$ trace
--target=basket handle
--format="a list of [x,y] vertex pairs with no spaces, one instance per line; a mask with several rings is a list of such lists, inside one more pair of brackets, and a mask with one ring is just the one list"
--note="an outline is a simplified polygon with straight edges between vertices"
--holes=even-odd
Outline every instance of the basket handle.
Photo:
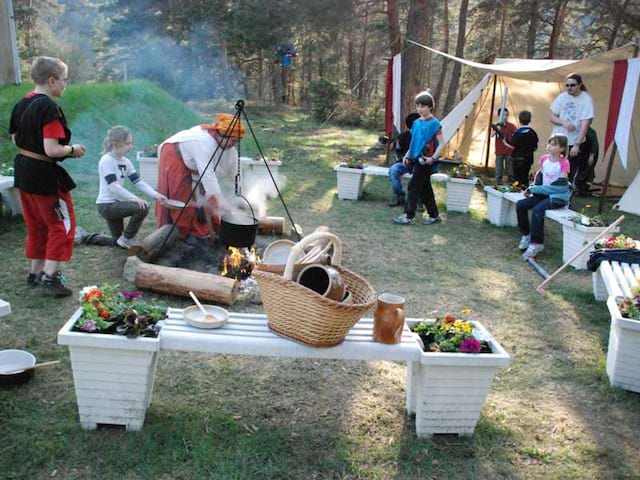
[[300,256],[304,254],[304,248],[311,243],[321,240],[328,240],[333,246],[332,265],[340,266],[342,261],[342,244],[340,240],[336,235],[326,232],[315,232],[303,238],[293,246],[288,257],[283,276],[284,279],[288,280],[292,280],[293,276],[293,270],[295,262]]

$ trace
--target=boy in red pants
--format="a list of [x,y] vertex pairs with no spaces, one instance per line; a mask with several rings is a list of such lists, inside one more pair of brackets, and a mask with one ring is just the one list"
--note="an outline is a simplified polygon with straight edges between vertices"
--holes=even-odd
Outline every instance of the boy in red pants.
[[11,116],[9,132],[19,151],[14,161],[15,185],[19,190],[27,232],[25,255],[32,261],[27,281],[28,285],[42,285],[55,297],[69,296],[72,292],[65,284],[65,279],[59,268],[59,264],[70,260],[73,248],[75,227],[75,216],[70,192],[76,185],[59,163],[69,157],[83,157],[86,149],[82,144],[70,144],[71,135],[64,114],[52,97],[62,97],[67,84],[68,66],[55,57],[37,57],[32,64],[31,77],[37,86],[15,105]]

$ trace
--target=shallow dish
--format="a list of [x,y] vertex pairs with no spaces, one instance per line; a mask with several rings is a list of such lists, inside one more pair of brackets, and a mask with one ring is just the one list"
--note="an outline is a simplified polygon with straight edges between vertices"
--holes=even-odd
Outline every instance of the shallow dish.
[[262,262],[269,265],[285,265],[289,256],[291,249],[296,243],[287,239],[279,239],[269,244],[264,250]]
[[[36,361],[35,356],[28,352],[21,350],[0,350],[0,386],[16,385],[28,382],[34,376],[34,369],[24,370],[19,369],[26,369],[35,365]],[[12,372],[17,370],[21,370],[15,373],[9,374],[5,374],[2,372]]]
[[186,204],[183,202],[179,200],[172,199],[168,199],[165,203],[165,204],[168,208],[172,208],[177,209],[184,208]]
[[220,328],[225,324],[229,316],[228,311],[221,307],[210,305],[203,305],[208,314],[215,316],[215,321],[208,321],[205,319],[205,315],[197,306],[193,305],[188,307],[183,310],[183,317],[185,321],[193,327],[207,329]]

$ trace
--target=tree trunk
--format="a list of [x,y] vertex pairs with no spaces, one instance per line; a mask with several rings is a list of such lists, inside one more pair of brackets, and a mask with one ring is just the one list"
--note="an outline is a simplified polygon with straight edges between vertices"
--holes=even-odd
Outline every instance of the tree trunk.
[[264,61],[263,54],[263,50],[260,50],[258,57],[258,98],[262,101],[264,93],[264,88],[263,84],[264,80],[264,67],[263,63]]
[[567,4],[569,0],[558,0],[555,5],[554,12],[554,18],[551,35],[550,36],[548,52],[548,58],[551,59],[555,58],[556,50],[563,26],[566,15]]
[[[448,8],[448,0],[443,0],[443,12],[442,16],[443,26],[443,53],[449,53],[449,31]],[[436,106],[438,106],[441,97],[445,79],[448,65],[448,59],[443,56],[442,59],[442,65],[436,88],[435,93],[435,98],[434,98]]]
[[[615,45],[615,41],[619,31],[622,21],[630,0],[625,0],[621,8],[621,9],[616,8],[612,8],[611,11],[615,18],[614,25],[607,44],[607,50],[613,49]],[[614,3],[614,0],[609,0],[610,4]]]
[[[414,97],[424,88],[421,84],[422,76],[421,68],[424,64],[425,49],[418,47],[414,45],[410,45],[403,53],[401,82],[402,86],[401,90],[402,94],[402,111],[401,115],[404,119],[407,114],[415,110]],[[428,16],[430,0],[411,0],[409,9],[407,25],[407,38],[422,44],[426,44],[427,34]]]
[[[460,79],[461,69],[461,64],[458,62],[454,62],[450,84],[444,109],[441,113],[442,118],[453,108],[455,101]],[[455,56],[462,59],[464,53],[466,25],[468,6],[468,0],[461,0],[460,9],[458,31],[457,42]]]
[[500,0],[500,17],[501,15],[500,27],[498,47],[498,53],[497,55],[500,59],[503,55],[504,33],[505,29],[506,17],[506,4],[505,0]]
[[366,70],[367,46],[368,48],[367,39],[368,13],[368,7],[365,7],[364,17],[363,21],[362,32],[362,42],[360,55],[358,79],[355,81],[359,82],[358,84],[358,98],[361,102],[364,98],[365,90],[365,86],[366,82],[364,78],[366,74]]
[[348,35],[347,52],[347,85],[349,89],[353,88],[355,84],[355,74],[356,67],[354,59],[354,54],[353,35]]
[[539,7],[539,0],[530,0],[530,14],[528,31],[527,36],[527,58],[534,58],[535,54],[535,43],[537,32],[539,17],[538,11]]
[[391,55],[394,56],[401,52],[402,46],[399,18],[398,1],[396,0],[387,0],[387,12],[388,26],[390,38]]
[[168,224],[162,226],[143,239],[141,242],[139,256],[148,262],[156,258],[161,252],[161,247],[166,251],[171,247],[179,237],[179,230]]
[[143,262],[138,257],[132,256],[127,259],[124,268],[124,278],[134,283],[138,288],[185,297],[189,297],[189,291],[193,291],[199,299],[230,305],[234,303],[238,294],[239,282],[231,278],[179,268],[167,267]]

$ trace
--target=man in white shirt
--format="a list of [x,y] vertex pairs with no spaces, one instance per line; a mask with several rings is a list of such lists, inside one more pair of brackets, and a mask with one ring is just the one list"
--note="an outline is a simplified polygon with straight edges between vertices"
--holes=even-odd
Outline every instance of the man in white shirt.
[[230,188],[237,170],[238,156],[236,145],[246,133],[238,118],[234,123],[234,115],[221,113],[217,117],[216,123],[200,125],[177,133],[161,144],[159,148],[159,166],[158,191],[169,199],[187,202],[192,191],[201,175],[202,179],[191,200],[184,210],[168,208],[162,205],[156,205],[156,218],[158,227],[175,222],[182,238],[192,236],[202,238],[207,237],[212,231],[219,231],[221,210],[225,208],[224,190]]
[[594,116],[593,101],[582,81],[581,76],[575,73],[570,73],[565,80],[566,91],[557,96],[551,106],[550,120],[554,127],[552,133],[560,133],[566,135],[569,143],[569,160],[571,167],[569,178],[574,183],[578,193],[588,193],[588,161],[589,151],[584,144],[588,130]]

